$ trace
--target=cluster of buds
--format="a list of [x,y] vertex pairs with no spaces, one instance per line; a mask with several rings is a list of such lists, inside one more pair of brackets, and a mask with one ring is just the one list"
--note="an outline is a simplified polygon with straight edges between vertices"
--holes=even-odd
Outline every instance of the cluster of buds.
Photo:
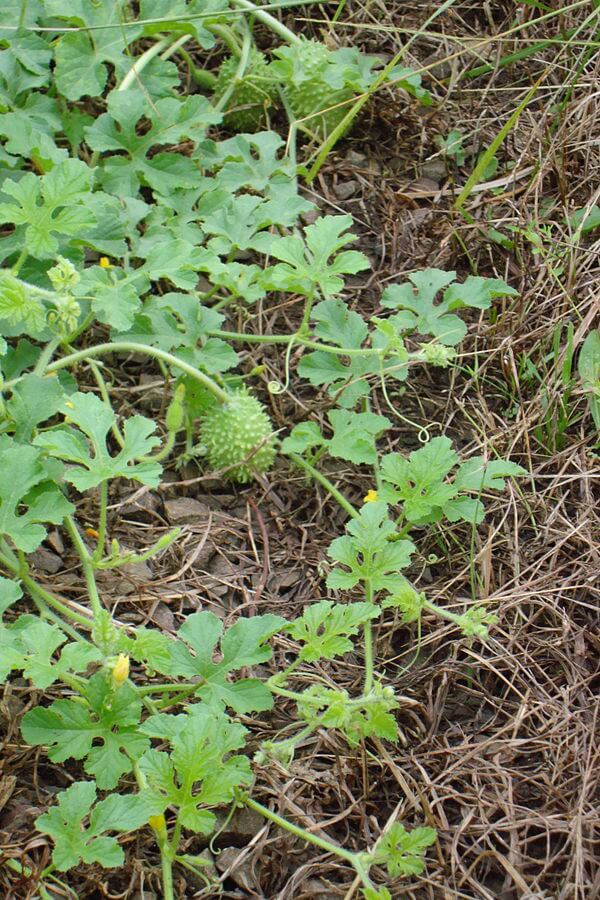
[[49,269],[47,274],[56,293],[54,300],[54,309],[47,314],[48,325],[61,335],[66,335],[76,329],[81,311],[80,304],[74,299],[73,292],[81,277],[71,262],[59,255],[56,265]]

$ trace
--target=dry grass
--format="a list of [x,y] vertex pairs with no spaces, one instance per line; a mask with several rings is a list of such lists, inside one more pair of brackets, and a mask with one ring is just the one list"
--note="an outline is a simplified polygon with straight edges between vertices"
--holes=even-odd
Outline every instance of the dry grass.
[[[472,534],[462,525],[424,534],[413,577],[432,599],[458,608],[473,598],[492,602],[501,620],[488,645],[468,647],[451,628],[426,617],[416,655],[414,630],[388,620],[378,634],[378,667],[405,697],[399,717],[403,738],[399,745],[370,744],[353,752],[333,733],[317,733],[303,745],[291,766],[260,769],[256,792],[282,813],[349,846],[372,845],[390,818],[437,827],[440,844],[429,854],[426,875],[391,886],[393,897],[445,900],[588,900],[600,896],[598,756],[598,515],[595,499],[599,471],[591,419],[576,383],[570,392],[561,379],[569,322],[575,351],[598,319],[598,237],[574,235],[567,216],[600,196],[598,141],[600,56],[590,45],[599,17],[568,44],[554,44],[507,68],[497,65],[501,56],[581,25],[592,11],[591,3],[537,25],[535,4],[459,2],[413,45],[409,64],[424,67],[438,103],[426,111],[396,105],[384,92],[370,102],[366,123],[329,159],[313,189],[324,211],[351,211],[374,271],[357,281],[348,296],[363,313],[374,312],[382,286],[399,275],[429,265],[507,278],[520,295],[498,306],[496,320],[472,317],[458,367],[449,374],[437,371],[414,380],[400,404],[404,416],[456,440],[463,452],[509,457],[524,464],[532,475],[489,504],[486,524]],[[227,496],[195,471],[154,496],[114,497],[114,529],[126,545],[142,524],[148,544],[167,523],[163,502],[178,495],[207,502],[206,518],[186,527],[184,539],[161,562],[162,568],[123,597],[123,585],[110,584],[117,617],[170,628],[200,603],[232,618],[241,610],[295,614],[324,591],[316,569],[345,519],[331,500],[281,461],[269,484]],[[250,897],[295,900],[359,896],[351,871],[262,823],[250,832],[221,874],[224,898]],[[41,871],[49,856],[45,843],[31,828],[36,813],[71,776],[22,745],[13,723],[5,733],[3,850]],[[470,194],[466,220],[452,206],[465,172],[441,169],[435,136],[459,127],[472,154],[485,150],[531,85],[544,72],[543,83],[498,153],[499,170]],[[350,2],[333,32],[337,39],[393,55],[407,30],[417,28],[431,11],[429,3]],[[128,845],[128,874],[79,871],[71,883],[81,898],[160,896],[156,849],[140,837]],[[293,385],[290,394],[272,400],[278,428],[324,409],[323,399]],[[293,728],[293,711],[284,704],[252,725],[255,742]],[[35,698],[19,680],[5,689],[3,713],[12,724]],[[369,473],[333,467],[330,475],[356,501],[371,487]],[[355,658],[324,667],[322,674],[351,689],[358,683],[361,660]],[[50,580],[54,589],[80,601],[84,594],[67,556],[66,572]],[[283,329],[294,309],[264,309],[254,322],[257,330]],[[269,378],[282,378],[280,358],[272,349],[256,349],[247,364],[266,363]],[[8,897],[35,897],[35,887],[3,872]],[[177,888],[181,897],[217,896],[179,873]],[[395,448],[416,446],[415,429],[400,423],[390,439]],[[131,367],[119,381],[124,402],[138,403],[129,390],[140,374]],[[484,61],[496,69],[471,81],[461,76]],[[350,199],[339,200],[339,184],[357,182]],[[526,234],[550,228],[538,249]],[[504,247],[489,239],[491,227],[513,243]],[[507,31],[527,21],[530,26],[513,37]],[[305,27],[319,32],[324,23],[307,21]]]

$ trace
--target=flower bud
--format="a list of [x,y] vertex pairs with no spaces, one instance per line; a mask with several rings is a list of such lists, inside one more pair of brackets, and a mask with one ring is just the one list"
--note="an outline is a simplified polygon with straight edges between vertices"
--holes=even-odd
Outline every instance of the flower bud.
[[129,657],[124,654],[119,654],[118,658],[112,671],[112,678],[116,687],[120,687],[129,677]]

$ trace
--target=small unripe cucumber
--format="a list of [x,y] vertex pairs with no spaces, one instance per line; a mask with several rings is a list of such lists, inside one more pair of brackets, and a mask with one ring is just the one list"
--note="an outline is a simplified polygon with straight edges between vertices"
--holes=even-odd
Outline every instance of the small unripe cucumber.
[[[228,479],[242,483],[250,481],[254,472],[262,473],[271,468],[276,454],[274,443],[272,424],[262,404],[244,388],[232,392],[227,403],[216,405],[202,417],[200,432],[200,442],[206,449],[206,455],[210,466],[214,469],[232,468],[223,476]],[[251,452],[258,447],[256,453]]]
[[[223,118],[225,126],[239,132],[255,132],[264,127],[266,121],[265,108],[273,104],[277,96],[277,89],[270,72],[269,64],[265,56],[256,49],[252,49],[250,53],[247,68],[241,79],[235,83],[234,88],[227,101],[227,107],[234,109]],[[230,87],[236,76],[239,60],[232,56],[225,60],[220,67],[214,92],[214,98],[217,102]]]

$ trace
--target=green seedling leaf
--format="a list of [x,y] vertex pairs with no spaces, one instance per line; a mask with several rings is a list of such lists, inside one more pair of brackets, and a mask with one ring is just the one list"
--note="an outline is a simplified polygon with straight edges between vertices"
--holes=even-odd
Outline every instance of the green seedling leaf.
[[8,270],[0,270],[0,320],[10,327],[10,332],[3,326],[2,330],[4,334],[16,334],[24,332],[35,338],[41,337],[46,328],[46,308],[40,296],[30,290]]
[[519,465],[510,461],[498,460],[485,461],[483,457],[474,457],[461,464],[458,469],[454,481],[454,486],[461,490],[473,492],[480,492],[484,490],[504,490],[506,486],[505,477],[518,477],[526,475],[527,471]]
[[451,130],[445,138],[440,135],[436,136],[435,141],[437,145],[446,157],[453,160],[456,165],[460,167],[464,164],[466,157],[466,152],[463,147],[464,134],[458,130]]
[[481,605],[471,607],[462,615],[458,618],[458,623],[464,636],[469,637],[475,637],[481,640],[486,640],[489,635],[489,627],[498,623],[499,619],[496,615],[486,610],[485,606]]
[[[139,187],[138,182],[149,186],[163,196],[185,188],[195,188],[199,177],[195,163],[185,155],[154,151],[156,147],[175,144],[185,139],[196,142],[202,140],[208,127],[219,122],[222,117],[210,104],[206,98],[196,95],[187,97],[183,102],[170,96],[151,103],[145,93],[133,87],[126,91],[113,90],[107,100],[107,113],[102,114],[85,131],[87,143],[96,151],[102,153],[116,152],[119,156],[110,156],[104,162],[102,178],[103,185],[109,192],[122,196],[135,196]],[[152,126],[138,133],[138,122],[142,117],[147,118]]]
[[327,444],[326,440],[321,433],[318,425],[314,422],[309,421],[300,423],[294,427],[290,435],[283,440],[281,447],[282,453],[294,453],[303,454],[307,451]]
[[30,255],[38,259],[54,258],[59,253],[59,241],[56,235],[65,237],[81,236],[81,232],[95,225],[95,218],[85,203],[91,189],[92,171],[82,160],[68,159],[56,165],[48,174],[40,177],[29,172],[18,181],[5,180],[2,185],[2,194],[12,197],[12,201],[0,203],[0,223],[16,225],[16,237],[21,237],[25,248]]
[[60,407],[69,423],[73,423],[77,429],[67,425],[49,429],[36,437],[34,443],[52,456],[74,464],[66,467],[65,478],[80,491],[87,490],[113,478],[120,477],[133,479],[150,486],[157,486],[162,469],[158,462],[142,461],[160,441],[154,434],[156,426],[153,421],[141,416],[134,416],[126,420],[123,430],[123,445],[116,456],[111,456],[107,448],[107,439],[110,431],[116,424],[116,418],[111,408],[93,394],[77,392]]
[[112,267],[108,270],[99,266],[91,266],[82,271],[81,278],[74,292],[76,297],[91,299],[91,309],[98,321],[106,324],[118,331],[126,331],[132,327],[136,314],[141,307],[140,295],[148,290],[150,282],[147,272],[136,271],[128,275],[120,267]]
[[[466,306],[482,309],[488,309],[495,296],[515,296],[517,292],[501,280],[469,276],[463,284],[453,283],[457,274],[431,268],[409,276],[411,284],[392,285],[383,292],[381,303],[383,307],[403,310],[392,318],[400,332],[414,331],[420,334],[431,334],[446,346],[454,346],[462,340],[467,330],[465,323],[452,312]],[[444,288],[443,299],[436,304],[435,299]]]
[[239,362],[238,356],[229,343],[220,338],[208,337],[208,333],[219,328],[224,317],[215,310],[201,306],[194,295],[171,292],[159,297],[152,296],[145,302],[130,331],[117,335],[117,339],[128,340],[151,345],[173,353],[184,361],[212,374],[228,371]]
[[590,207],[585,207],[574,212],[569,219],[572,228],[577,229],[581,228],[581,233],[585,234],[595,229],[600,226],[600,207],[595,204]]
[[329,575],[327,579],[328,587],[335,590],[351,590],[360,582],[369,583],[374,591],[385,590],[392,592],[405,580],[397,573],[409,565],[411,556],[415,549],[414,544],[407,540],[389,541],[396,533],[395,525],[388,517],[388,506],[384,503],[378,501],[368,503],[363,506],[357,518],[351,520],[346,527],[347,535],[335,539],[328,548],[328,554],[338,565]]
[[389,485],[393,485],[393,491],[384,491],[384,497],[391,502],[402,502],[404,506],[404,513],[409,522],[417,522],[427,519],[441,508],[459,492],[453,484],[448,484],[444,481],[458,461],[458,456],[452,448],[452,442],[447,437],[438,437],[431,440],[423,447],[411,453],[407,459],[396,453],[388,454],[383,457],[381,464],[381,477]]
[[46,523],[61,524],[65,516],[75,509],[66,499],[56,484],[56,470],[50,472],[43,460],[41,452],[33,446],[20,444],[5,435],[0,435],[0,535],[10,539],[15,547],[27,553],[34,552],[46,536]]
[[48,745],[48,757],[55,762],[63,762],[68,759],[85,759],[84,771],[94,776],[100,789],[113,789],[123,775],[131,771],[133,764],[148,748],[150,742],[139,730],[141,703],[134,688],[126,682],[116,691],[106,675],[100,672],[90,678],[87,687],[85,700],[57,700],[47,708],[37,707],[27,712],[23,719],[22,730],[24,740],[33,745]]
[[[258,664],[271,658],[272,650],[265,642],[285,624],[285,619],[272,615],[257,616],[247,619],[241,618],[224,633],[222,623],[213,613],[203,611],[190,615],[178,631],[178,641],[171,646],[171,661],[168,674],[199,680],[196,695],[216,710],[228,706],[240,713],[270,709],[272,705],[272,694],[262,682],[254,678],[243,678],[231,683],[228,676],[243,667]],[[220,643],[221,662],[213,662],[213,656],[217,643]]]
[[352,700],[347,691],[330,689],[320,685],[314,685],[303,692],[303,700],[298,703],[298,712],[301,719],[312,725],[339,729],[344,734],[350,745],[354,746],[362,739],[374,736],[393,741],[397,740],[398,728],[392,712],[399,707],[392,688],[376,683],[368,695]]
[[202,703],[189,708],[188,714],[176,716],[161,714],[149,718],[141,728],[149,736],[165,739],[172,745],[171,754],[150,749],[140,760],[139,765],[147,780],[151,794],[163,806],[172,805],[178,807],[178,819],[184,827],[200,834],[210,834],[215,828],[215,815],[204,807],[230,802],[236,788],[251,781],[252,775],[248,758],[234,753],[245,745],[246,728],[232,721],[223,713],[207,709]]
[[391,426],[390,420],[385,417],[370,412],[360,413],[355,413],[345,410],[331,410],[327,415],[333,429],[333,436],[327,444],[328,452],[332,457],[344,459],[357,464],[373,464],[377,461],[376,438]]
[[463,493],[474,493],[478,495],[484,490],[504,490],[506,477],[526,475],[526,471],[520,466],[509,461],[495,460],[487,462],[481,457],[475,457],[461,464],[455,472],[453,481],[448,480],[459,460],[449,438],[437,437],[418,450],[413,452],[406,458],[397,453],[388,454],[381,459],[381,478],[386,483],[381,492],[381,498],[391,503],[402,503],[406,520],[422,525],[439,521],[443,516],[453,522],[461,520],[478,525],[484,518],[484,505],[477,499],[466,497]]
[[352,603],[344,605],[322,600],[307,607],[302,616],[291,623],[288,632],[293,638],[303,644],[299,654],[300,659],[311,662],[321,659],[331,659],[353,650],[353,642],[348,638],[357,634],[361,625],[370,620],[379,616],[380,612],[376,605],[365,602]]
[[6,410],[14,425],[14,439],[21,444],[30,442],[38,425],[46,421],[57,413],[65,399],[65,393],[59,381],[55,378],[48,377],[43,378],[33,374],[27,374],[15,385],[11,399],[6,403]]
[[578,364],[578,372],[583,384],[584,391],[588,393],[588,400],[591,413],[596,427],[600,430],[600,332],[593,330],[586,338],[580,350]]
[[[281,155],[280,151],[284,145],[283,139],[272,130],[254,135],[244,134],[219,143],[208,141],[198,147],[196,152],[206,170],[218,170],[219,186],[232,193],[243,187],[258,192],[267,191],[268,197],[275,197],[280,184],[289,186],[295,174],[294,168],[289,158]],[[307,205],[313,209],[312,204]]]
[[60,871],[67,871],[82,862],[89,864],[95,862],[106,868],[114,868],[123,864],[124,855],[115,838],[106,836],[106,832],[114,831],[124,833],[134,831],[148,821],[149,817],[162,811],[148,792],[135,795],[112,794],[95,805],[96,789],[94,782],[76,782],[58,795],[58,804],[36,819],[35,825],[39,831],[50,836],[55,844],[52,856],[53,865]]
[[271,269],[268,286],[274,289],[301,293],[309,297],[317,289],[326,297],[340,292],[344,286],[343,274],[355,273],[369,267],[369,261],[363,254],[355,251],[341,251],[343,247],[357,238],[346,232],[352,223],[352,216],[326,216],[304,229],[304,240],[298,235],[275,239],[271,247],[271,255],[282,261]]
[[403,624],[409,624],[419,620],[426,603],[426,599],[425,594],[417,592],[408,581],[404,579],[402,583],[394,591],[394,593],[387,596],[382,603],[382,608],[394,608],[400,611]]
[[[0,114],[0,135],[5,137],[4,148],[6,152],[33,162],[38,170],[45,172],[68,157],[68,150],[57,147],[53,136],[62,129],[61,120],[57,110],[56,101],[45,95],[31,92],[22,105],[14,105],[12,111]],[[51,52],[44,42],[44,55],[51,57]],[[4,55],[0,52],[0,73]],[[40,40],[32,35],[30,38],[36,43]]]
[[385,833],[377,843],[373,856],[373,861],[378,864],[385,864],[391,877],[417,875],[422,873],[425,867],[424,856],[428,847],[435,843],[437,836],[435,829],[428,827],[418,827],[408,831],[400,823],[395,822]]
[[266,202],[260,197],[245,194],[231,197],[228,202],[204,217],[202,226],[205,232],[214,236],[207,246],[220,255],[226,255],[233,251],[244,250],[254,250],[268,255],[275,236],[265,229],[273,223],[266,211]]
[[86,95],[93,97],[101,95],[106,85],[108,74],[108,64],[114,67],[118,81],[132,65],[132,58],[125,53],[129,42],[135,41],[142,34],[142,27],[129,21],[129,5],[122,0],[99,4],[91,0],[75,0],[66,8],[62,0],[45,0],[46,15],[64,20],[79,29],[59,36],[56,44],[55,55],[56,65],[55,76],[58,89],[63,96],[70,100],[77,100]]

